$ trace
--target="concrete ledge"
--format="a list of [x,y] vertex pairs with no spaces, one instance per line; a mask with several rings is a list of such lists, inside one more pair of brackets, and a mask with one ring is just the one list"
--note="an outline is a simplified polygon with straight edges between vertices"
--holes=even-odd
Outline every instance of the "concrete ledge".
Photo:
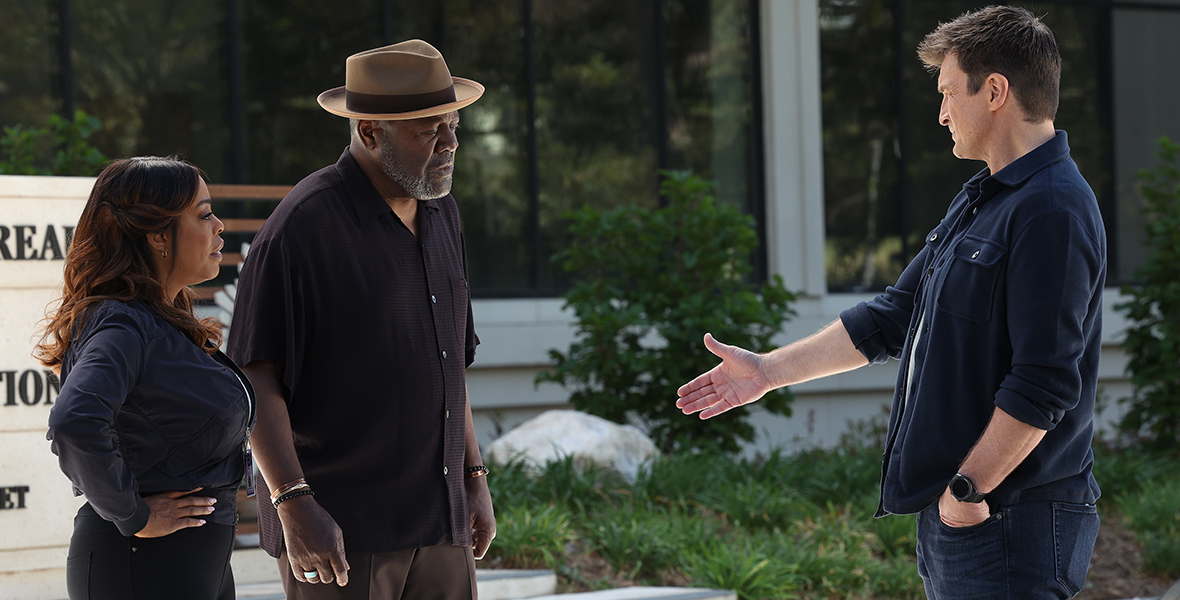
[[656,587],[643,587],[638,586],[599,591],[534,597],[530,600],[635,600],[639,599],[650,600],[737,600],[736,594],[732,591],[701,588]]
[[477,569],[476,573],[478,593],[480,600],[510,600],[535,597],[554,594],[556,589],[557,579],[555,572],[546,570]]
[[[552,594],[556,591],[557,578],[554,572],[546,570],[476,569],[478,593],[481,600],[512,600]],[[265,600],[280,599],[284,597],[275,560],[259,548],[234,550],[231,560],[238,597],[254,600]]]

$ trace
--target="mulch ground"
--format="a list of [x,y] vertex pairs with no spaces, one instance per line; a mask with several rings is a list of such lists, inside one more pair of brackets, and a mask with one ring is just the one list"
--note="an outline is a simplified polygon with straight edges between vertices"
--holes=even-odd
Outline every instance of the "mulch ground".
[[1116,515],[1106,514],[1103,519],[1090,565],[1086,588],[1076,597],[1080,600],[1108,600],[1138,598],[1154,598],[1163,594],[1174,582],[1164,579],[1145,577],[1138,572],[1142,561],[1142,546],[1134,537],[1132,532],[1123,527],[1120,518]]

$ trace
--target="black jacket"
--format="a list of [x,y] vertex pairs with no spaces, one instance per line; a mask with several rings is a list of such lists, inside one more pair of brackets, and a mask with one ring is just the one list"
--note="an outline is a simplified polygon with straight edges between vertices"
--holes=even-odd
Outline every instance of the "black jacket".
[[75,494],[84,495],[99,515],[115,523],[124,535],[131,536],[147,524],[149,512],[142,496],[165,491],[186,491],[201,487],[200,495],[216,497],[215,512],[206,518],[215,523],[234,525],[236,491],[244,473],[246,440],[255,417],[253,393],[248,380],[224,354],[208,355],[185,336],[141,303],[104,302],[94,307],[81,324],[64,357],[61,376],[61,392],[50,414],[48,437],[62,469],[74,485]]

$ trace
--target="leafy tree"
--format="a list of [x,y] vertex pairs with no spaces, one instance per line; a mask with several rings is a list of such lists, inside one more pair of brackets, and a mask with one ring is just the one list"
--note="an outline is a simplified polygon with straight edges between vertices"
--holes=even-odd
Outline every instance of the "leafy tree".
[[1121,291],[1131,299],[1115,307],[1126,312],[1129,324],[1123,348],[1129,357],[1128,368],[1134,388],[1133,396],[1124,400],[1130,407],[1122,422],[1123,429],[1135,436],[1142,436],[1147,446],[1173,452],[1180,446],[1180,145],[1165,137],[1160,140],[1160,163],[1154,170],[1142,170],[1138,176],[1145,212],[1149,217],[1146,228],[1147,257],[1135,274],[1142,284],[1123,287]]
[[[26,175],[68,175],[95,176],[107,158],[88,142],[88,138],[102,127],[98,119],[78,110],[71,121],[55,114],[49,116],[47,128],[27,128],[20,125],[4,128],[4,135],[0,142],[4,155],[0,162],[0,173]],[[49,152],[47,148],[55,150],[50,157]]]
[[[767,348],[793,311],[789,305],[796,297],[784,288],[780,277],[760,285],[748,283],[749,256],[758,243],[752,219],[734,207],[718,203],[711,193],[711,183],[685,172],[667,172],[661,190],[670,203],[656,211],[625,205],[601,212],[589,206],[572,213],[572,245],[555,257],[575,278],[575,285],[564,297],[577,316],[576,339],[567,352],[549,351],[556,365],[536,378],[573,387],[571,402],[576,408],[618,422],[637,421],[646,426],[658,445],[667,450],[704,446],[735,453],[741,441],[752,441],[756,430],[747,420],[747,411],[732,411],[706,421],[684,416],[675,406],[676,388],[718,362],[703,346],[702,335],[711,331],[719,340],[757,350]],[[792,397],[785,389],[767,394],[760,404],[772,413],[789,415]]]

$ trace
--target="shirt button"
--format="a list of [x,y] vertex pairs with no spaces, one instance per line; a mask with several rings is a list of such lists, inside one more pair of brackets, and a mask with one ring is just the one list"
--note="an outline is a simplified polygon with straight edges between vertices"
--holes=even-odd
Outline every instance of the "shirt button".
[[972,214],[975,215],[978,213],[978,207],[974,207],[972,211]]
[[980,253],[978,250],[973,253],[972,258],[975,259],[979,257]]
[[448,471],[447,467],[444,466],[443,470],[443,474],[446,475],[447,475]]
[[442,351],[442,358],[445,359],[447,358],[447,353],[444,349],[444,351]]
[[445,410],[445,418],[449,418],[449,410]]
[[431,295],[431,299],[432,303],[436,303],[437,302],[436,297],[435,295]]
[[932,242],[937,240],[938,236],[937,232],[930,237],[930,241]]

